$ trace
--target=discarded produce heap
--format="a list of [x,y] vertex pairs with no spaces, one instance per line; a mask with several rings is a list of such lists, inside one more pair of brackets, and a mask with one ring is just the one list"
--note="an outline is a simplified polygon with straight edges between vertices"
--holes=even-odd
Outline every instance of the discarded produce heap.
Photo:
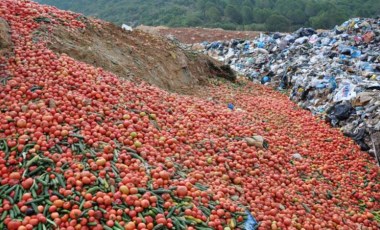
[[[168,93],[155,87],[123,80],[110,73],[77,61],[63,54],[56,54],[47,48],[45,41],[33,41],[33,32],[41,26],[66,25],[68,30],[85,30],[81,15],[26,1],[2,0],[0,4],[0,16],[9,23],[13,45],[13,56],[2,58],[0,93],[0,180],[0,229],[133,229],[243,229],[246,207],[261,224],[259,229],[378,229],[380,204],[379,169],[371,158],[361,153],[353,142],[314,117],[308,112],[300,109],[284,95],[263,86],[251,84],[232,84],[215,82],[215,86],[207,88],[213,96],[208,100]],[[253,145],[246,137],[263,136],[269,144],[268,149]],[[226,108],[226,103],[233,103],[237,109],[232,111]],[[102,26],[103,22],[89,21],[94,26]]]
[[[239,40],[207,42],[195,44],[194,48],[201,50],[214,58],[229,64],[235,70],[245,75],[249,78],[277,88],[290,90],[290,98],[298,103],[300,107],[310,110],[314,114],[327,118],[333,126],[340,127],[345,134],[352,137],[363,150],[375,155],[374,142],[380,145],[380,24],[380,18],[373,19],[369,18],[355,18],[347,21],[331,30],[318,32],[311,28],[302,28],[290,34],[273,33],[268,35],[264,34],[253,40]],[[379,157],[380,163],[380,149],[377,149]]]

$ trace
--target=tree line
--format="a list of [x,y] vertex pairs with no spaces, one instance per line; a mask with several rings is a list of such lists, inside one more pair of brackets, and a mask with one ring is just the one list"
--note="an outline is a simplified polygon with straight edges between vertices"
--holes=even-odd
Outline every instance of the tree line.
[[293,31],[301,27],[312,27],[318,29],[329,29],[339,24],[352,17],[374,17],[380,14],[380,0],[196,0],[192,1],[184,0],[72,0],[37,0],[37,2],[56,6],[62,9],[71,10],[93,16],[113,22],[117,24],[128,24],[134,26],[142,24],[155,26],[162,25],[173,27],[205,27],[220,28],[232,30],[284,31]]

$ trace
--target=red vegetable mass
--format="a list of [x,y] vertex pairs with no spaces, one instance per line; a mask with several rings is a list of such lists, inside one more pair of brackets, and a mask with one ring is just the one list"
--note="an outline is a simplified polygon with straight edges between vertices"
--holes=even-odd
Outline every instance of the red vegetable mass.
[[[247,209],[260,223],[259,229],[379,229],[380,192],[379,169],[372,158],[362,151],[348,138],[308,112],[299,108],[284,95],[263,86],[250,83],[238,84],[228,83],[204,87],[215,100],[170,93],[145,83],[130,82],[101,69],[75,60],[64,54],[58,54],[48,48],[50,30],[59,25],[69,30],[85,30],[87,26],[102,27],[104,22],[85,18],[81,15],[28,1],[2,0],[0,4],[0,15],[11,28],[12,54],[0,58],[2,71],[0,88],[0,229],[68,229],[244,229]],[[268,149],[246,144],[244,137],[263,136],[269,145]],[[47,35],[42,39],[34,39],[40,28],[45,28]],[[232,111],[226,107],[230,102],[240,109]],[[302,158],[292,158],[297,152]]]

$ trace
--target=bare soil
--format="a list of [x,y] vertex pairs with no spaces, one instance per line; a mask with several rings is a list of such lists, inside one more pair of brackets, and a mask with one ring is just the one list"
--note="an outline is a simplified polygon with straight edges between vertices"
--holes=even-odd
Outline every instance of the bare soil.
[[0,57],[6,56],[7,55],[11,53],[13,45],[12,44],[10,33],[10,29],[8,23],[2,18],[0,18]]
[[198,43],[206,41],[210,42],[215,41],[221,40],[242,39],[252,39],[258,36],[261,32],[253,31],[233,31],[220,29],[216,28],[217,29],[207,28],[170,28],[161,26],[157,27],[147,26],[142,25],[136,28],[138,29],[152,34],[164,36],[173,36],[177,39],[183,43],[189,44]]
[[51,32],[43,26],[34,33],[34,40],[44,39],[47,37],[49,48],[60,54],[64,53],[75,59],[104,69],[126,79],[137,82],[143,80],[149,83],[171,92],[186,94],[195,94],[201,90],[203,86],[208,84],[210,77],[215,76],[223,77],[232,80],[236,79],[234,73],[221,64],[204,55],[201,55],[184,50],[177,45],[162,37],[151,34],[138,30],[131,32],[126,31],[110,23],[102,23],[98,25],[91,23],[87,23],[87,27],[82,30],[67,30],[67,28],[62,26],[54,26]]

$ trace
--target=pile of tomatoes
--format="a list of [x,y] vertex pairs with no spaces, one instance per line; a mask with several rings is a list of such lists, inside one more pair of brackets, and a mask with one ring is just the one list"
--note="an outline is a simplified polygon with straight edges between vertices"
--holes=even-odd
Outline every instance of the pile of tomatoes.
[[[43,26],[48,33],[59,25],[71,30],[86,29],[88,22],[99,27],[105,26],[103,22],[87,20],[83,22],[80,15],[28,1],[4,0],[0,2],[0,16],[9,22],[14,49],[10,57],[1,59],[6,77],[1,81],[0,92],[0,229],[173,229],[243,229],[247,209],[260,223],[259,229],[379,229],[380,170],[371,158],[364,153],[348,138],[307,112],[300,109],[284,95],[267,88],[249,83],[239,84],[221,84],[207,88],[212,98],[208,99],[172,94],[146,84],[136,84],[119,78],[108,72],[77,61],[64,54],[57,54],[47,48],[48,40],[34,39]],[[270,144],[268,150],[248,145],[244,139],[259,134]],[[234,103],[236,110],[228,110],[227,103]]]

